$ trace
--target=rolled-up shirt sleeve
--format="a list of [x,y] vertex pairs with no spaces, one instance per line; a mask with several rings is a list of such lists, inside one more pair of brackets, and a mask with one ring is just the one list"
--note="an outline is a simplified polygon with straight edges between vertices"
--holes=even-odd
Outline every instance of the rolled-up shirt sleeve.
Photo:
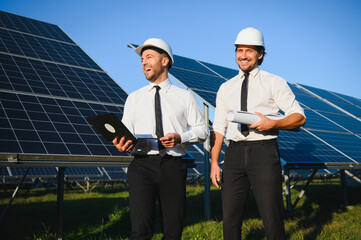
[[132,104],[131,95],[129,95],[126,100],[123,111],[123,115],[122,120],[123,124],[129,129],[130,133],[131,131],[134,135],[134,117],[131,110],[132,108]]
[[226,118],[226,115],[228,111],[228,109],[226,105],[226,102],[224,98],[225,95],[224,90],[224,85],[221,85],[218,92],[217,91],[216,104],[215,113],[213,125],[213,131],[214,131],[221,134],[221,135],[225,136],[228,124],[228,122]]
[[294,94],[289,86],[285,80],[281,78],[277,81],[277,84],[273,84],[273,94],[275,102],[279,108],[280,109],[284,112],[286,116],[288,116],[294,113],[298,113],[304,116],[305,117],[304,109],[302,108],[296,99]]
[[208,135],[208,129],[206,129],[206,127],[203,116],[196,100],[194,96],[189,92],[187,99],[187,109],[186,114],[187,124],[190,128],[189,130],[181,133],[180,134],[182,141],[182,143],[188,144],[194,144],[198,143],[203,142],[207,139]]

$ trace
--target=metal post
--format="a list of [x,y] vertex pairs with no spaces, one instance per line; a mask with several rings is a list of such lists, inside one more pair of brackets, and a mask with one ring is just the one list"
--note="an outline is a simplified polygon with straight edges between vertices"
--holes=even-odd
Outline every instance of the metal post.
[[286,169],[284,171],[285,190],[286,199],[287,211],[292,211],[291,192],[290,194],[290,178],[289,176],[290,170]]
[[305,185],[303,189],[300,192],[293,205],[292,204],[292,209],[295,209],[296,206],[299,201],[303,196],[307,187],[308,187],[312,180],[313,180],[314,176],[318,170],[319,169],[314,169],[312,173],[308,178],[308,180]]
[[57,200],[57,240],[62,240],[63,238],[63,206],[64,186],[64,177],[65,167],[59,167],[58,170],[58,179]]
[[9,202],[3,211],[1,216],[0,218],[0,222],[2,221],[8,209],[15,197],[22,184],[28,173],[31,167],[28,167],[26,170],[26,171],[18,184],[13,193]]
[[343,198],[342,207],[346,207],[348,205],[347,194],[347,187],[345,171],[346,170],[340,169],[340,186],[341,184]]
[[[205,220],[209,220],[210,218],[210,183],[209,179],[210,173],[209,155],[210,149],[210,143],[209,136],[206,141],[204,143],[204,161],[205,165],[204,180],[204,185],[205,189],[204,196],[205,218]],[[203,104],[204,116],[205,123],[206,125],[206,129],[209,130],[209,107],[205,104]]]

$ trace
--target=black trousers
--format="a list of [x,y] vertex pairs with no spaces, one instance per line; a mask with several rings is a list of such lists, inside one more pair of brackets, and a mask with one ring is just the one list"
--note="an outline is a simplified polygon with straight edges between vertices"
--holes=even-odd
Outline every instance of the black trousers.
[[277,140],[273,139],[274,140],[231,142],[226,151],[223,169],[223,187],[222,194],[223,216],[223,232],[225,240],[240,240],[242,224],[244,217],[244,211],[246,201],[251,185],[264,226],[266,234],[267,240],[280,239],[285,239],[284,221],[284,210],[282,194],[282,179],[281,168]]
[[187,167],[180,157],[174,157],[167,155],[163,157],[159,155],[150,156],[135,156],[128,169],[129,194],[130,202],[130,211],[132,230],[131,239],[141,240],[151,239],[153,235],[155,226],[155,214],[156,202],[158,199],[162,222],[162,231],[166,240],[181,239],[182,232],[185,213],[186,191],[186,183]]

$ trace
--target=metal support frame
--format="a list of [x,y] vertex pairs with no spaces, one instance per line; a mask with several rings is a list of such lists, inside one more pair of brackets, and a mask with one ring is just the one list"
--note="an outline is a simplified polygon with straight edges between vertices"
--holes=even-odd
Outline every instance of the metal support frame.
[[22,184],[26,177],[31,167],[28,167],[25,172],[23,176],[15,189],[13,193],[9,202],[3,211],[1,216],[0,218],[0,222],[2,221],[7,211],[15,197]]
[[320,168],[313,169],[312,174],[307,177],[307,181],[303,188],[295,200],[293,204],[292,203],[291,199],[291,195],[290,191],[291,187],[290,181],[291,183],[290,175],[290,171],[291,169],[286,168],[284,172],[285,189],[286,201],[286,208],[289,212],[294,210],[299,201],[304,195],[308,186],[314,178],[315,175],[319,169]]
[[[210,143],[209,136],[206,141],[204,143],[204,161],[205,165],[204,182],[205,191],[204,194],[204,208],[205,220],[209,220],[210,218],[210,180],[209,182],[210,170],[209,158],[210,148]],[[206,126],[206,129],[209,129],[209,107],[204,102],[203,104],[204,118]]]
[[299,194],[292,206],[292,209],[295,209],[296,206],[299,201],[303,196],[306,190],[306,189],[309,185],[312,180],[313,180],[314,176],[318,170],[319,169],[315,169],[309,177],[308,175],[308,180],[304,186],[304,187]]
[[64,173],[66,168],[64,167],[59,167],[58,170],[58,176],[57,183],[58,181],[57,192],[57,236],[57,240],[62,240],[63,238],[63,217],[64,209],[63,205],[64,191]]
[[347,186],[345,170],[343,169],[341,170],[340,171],[340,186],[342,190],[342,202],[341,206],[344,207],[348,205],[347,194]]
[[23,182],[31,167],[57,167],[58,169],[57,179],[58,183],[57,190],[57,239],[59,240],[63,239],[63,217],[64,177],[66,167],[127,167],[134,158],[130,156],[94,156],[72,155],[56,155],[34,154],[6,154],[0,153],[0,166],[15,167],[28,167],[24,175],[16,188],[10,201],[1,215],[0,223]]
[[8,154],[0,153],[0,166],[13,167],[78,167],[127,167],[132,160],[134,158],[130,156],[96,156],[74,155],[58,155],[36,154]]
[[286,202],[287,211],[292,211],[292,206],[290,190],[290,175],[289,177],[290,170],[286,169],[285,168],[284,175],[285,188]]
[[[347,206],[348,203],[347,198],[347,191],[346,174],[350,175],[347,169],[361,169],[361,163],[350,163],[346,162],[344,163],[319,163],[315,164],[305,163],[287,163],[284,167],[284,173],[285,191],[286,199],[287,211],[292,211],[296,206],[296,205],[305,192],[305,190],[313,179],[316,173],[320,169],[338,169],[340,172],[340,185],[342,192],[342,202],[343,200],[342,206]],[[313,169],[313,173],[308,177],[308,181],[305,186],[300,193],[298,197],[292,206],[290,190],[291,189],[290,184],[290,172],[293,168],[295,170],[298,169]]]

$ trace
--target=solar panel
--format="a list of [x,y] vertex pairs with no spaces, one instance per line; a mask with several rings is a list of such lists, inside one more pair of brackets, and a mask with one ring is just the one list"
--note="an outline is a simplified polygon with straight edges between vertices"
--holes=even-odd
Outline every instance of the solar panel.
[[0,27],[9,29],[21,32],[44,37],[70,43],[75,43],[57,26],[49,23],[45,23],[37,20],[32,19],[17,15],[2,11],[0,11]]
[[[342,111],[322,101],[316,97],[304,91],[289,84],[296,96],[296,98],[304,108],[307,118],[307,122],[302,131],[298,132],[280,131],[279,142],[279,146],[282,159],[286,161],[286,164],[293,164],[294,166],[298,164],[309,165],[352,164],[361,161],[357,155],[361,146],[359,133],[361,133],[359,121],[349,116]],[[208,63],[174,55],[175,62],[170,71],[171,76],[193,92],[204,102],[215,109],[216,94],[221,84],[239,73],[237,70],[227,68]],[[353,141],[357,144],[351,147],[347,145]],[[130,44],[131,48],[137,45]]]
[[[55,25],[0,11],[0,149],[0,153],[88,156],[128,156],[117,151],[111,143],[105,141],[86,121],[86,117],[113,112],[121,118],[127,93],[78,46],[65,32]],[[97,168],[70,168],[64,173],[71,175],[102,175]],[[56,172],[53,167],[47,174],[52,174]],[[22,171],[21,169],[11,168],[12,172]],[[39,169],[39,174],[43,174],[44,169]],[[31,172],[38,168],[32,168]]]
[[361,106],[360,101],[356,99],[349,96],[343,95],[345,94],[340,94],[325,90],[300,84],[297,84],[309,91],[330,102],[343,109],[359,118],[361,117]]
[[293,164],[298,164],[309,165],[329,163],[355,163],[343,155],[320,139],[311,134],[307,131],[294,132],[284,131],[280,131],[279,138],[279,148],[281,157],[285,160],[288,165]]
[[6,176],[4,177],[9,176],[9,173],[7,168],[5,167],[0,167],[0,176]]
[[221,76],[227,80],[231,79],[239,73],[239,71],[232,69],[216,65],[210,63],[202,62],[204,61],[200,61],[198,62],[206,66],[207,68],[212,69],[213,72]]
[[[30,177],[48,177],[55,178],[57,174],[57,172],[56,168],[52,167],[33,167],[35,168],[30,168],[30,169],[27,176]],[[9,171],[10,171],[12,177],[18,177],[23,176],[26,171],[27,167],[10,167]]]
[[294,92],[299,102],[304,106],[306,112],[307,120],[307,124],[303,127],[308,128],[322,130],[330,131],[343,132],[351,133],[359,135],[361,134],[361,122],[340,110],[330,105],[316,97],[309,94],[291,85],[290,87]]

